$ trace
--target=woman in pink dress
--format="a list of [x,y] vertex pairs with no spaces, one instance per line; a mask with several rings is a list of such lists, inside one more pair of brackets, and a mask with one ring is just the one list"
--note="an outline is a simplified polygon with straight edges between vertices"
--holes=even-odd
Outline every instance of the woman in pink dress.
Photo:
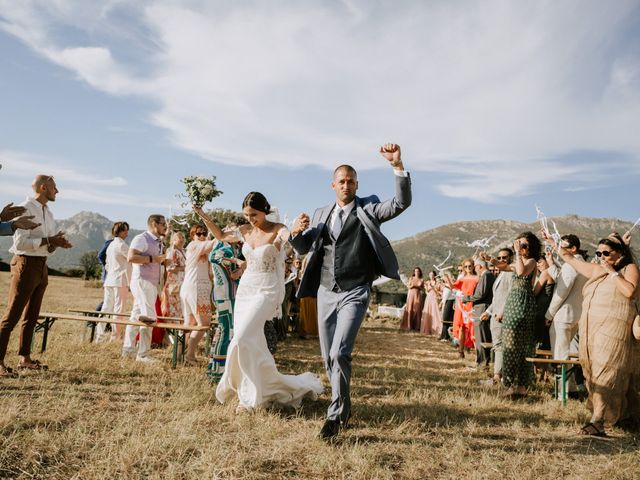
[[422,318],[420,328],[420,333],[427,335],[440,335],[442,328],[442,319],[438,299],[438,290],[441,288],[439,283],[436,278],[436,272],[432,271],[429,274],[429,278],[425,283],[426,297],[422,314]]
[[407,299],[403,314],[403,318],[400,325],[400,329],[405,330],[420,330],[420,324],[423,304],[422,301],[422,293],[424,286],[423,275],[421,269],[416,267],[412,276],[409,280],[407,285],[409,290],[408,291]]

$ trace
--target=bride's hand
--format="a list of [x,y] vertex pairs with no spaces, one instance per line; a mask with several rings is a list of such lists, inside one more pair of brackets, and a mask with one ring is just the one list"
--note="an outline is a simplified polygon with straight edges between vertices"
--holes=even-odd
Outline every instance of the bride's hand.
[[306,213],[302,213],[295,219],[293,227],[291,231],[291,236],[294,237],[306,230],[309,226],[310,222],[309,214],[308,216]]
[[195,213],[199,216],[201,216],[205,213],[204,212],[201,206],[193,205],[192,208]]

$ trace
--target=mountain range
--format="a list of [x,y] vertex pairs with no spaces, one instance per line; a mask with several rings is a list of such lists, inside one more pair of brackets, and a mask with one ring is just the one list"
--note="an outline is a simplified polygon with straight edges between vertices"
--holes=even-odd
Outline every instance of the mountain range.
[[[489,243],[488,251],[495,251],[500,247],[512,244],[514,238],[521,232],[529,230],[535,232],[540,230],[539,222],[525,223],[508,220],[481,220],[457,222],[441,226],[392,243],[397,255],[402,273],[410,273],[414,266],[420,266],[425,272],[444,261],[450,250],[451,256],[446,265],[452,265],[475,252],[476,248],[469,246],[476,240],[495,236]],[[58,221],[58,229],[65,231],[74,248],[67,250],[59,250],[48,260],[51,268],[62,269],[79,266],[79,257],[87,251],[100,250],[105,240],[111,237],[112,220],[93,212],[83,211],[67,219]],[[552,218],[561,234],[572,233],[578,235],[586,249],[593,255],[598,240],[615,231],[622,233],[631,228],[632,223],[612,218],[593,218],[567,215]],[[0,242],[0,254],[3,260],[9,260],[10,255],[7,251],[11,245],[11,237],[1,237]],[[142,231],[131,230],[130,238]]]

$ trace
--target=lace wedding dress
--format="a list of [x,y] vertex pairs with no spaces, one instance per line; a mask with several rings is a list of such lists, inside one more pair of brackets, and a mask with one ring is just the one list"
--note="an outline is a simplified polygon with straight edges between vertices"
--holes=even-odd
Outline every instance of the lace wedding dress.
[[284,297],[284,255],[281,248],[282,242],[279,235],[275,243],[258,246],[254,249],[245,241],[242,251],[247,263],[247,267],[240,281],[236,296],[234,310],[234,335],[228,349],[225,370],[216,390],[216,397],[222,404],[237,395],[240,408],[253,409],[275,403],[298,407],[304,397],[315,399],[324,390],[318,377],[309,372],[298,375],[283,375],[278,372],[275,361],[268,349],[264,333],[265,322],[273,318]]

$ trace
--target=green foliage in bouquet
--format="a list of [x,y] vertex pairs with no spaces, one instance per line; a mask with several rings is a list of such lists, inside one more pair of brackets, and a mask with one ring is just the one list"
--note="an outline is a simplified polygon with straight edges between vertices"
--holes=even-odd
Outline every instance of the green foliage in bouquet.
[[215,176],[211,176],[207,177],[203,176],[190,176],[182,178],[181,182],[185,185],[186,192],[176,196],[185,200],[181,205],[183,207],[187,207],[193,205],[201,207],[206,203],[221,195],[223,192],[217,189],[215,184],[216,178]]

